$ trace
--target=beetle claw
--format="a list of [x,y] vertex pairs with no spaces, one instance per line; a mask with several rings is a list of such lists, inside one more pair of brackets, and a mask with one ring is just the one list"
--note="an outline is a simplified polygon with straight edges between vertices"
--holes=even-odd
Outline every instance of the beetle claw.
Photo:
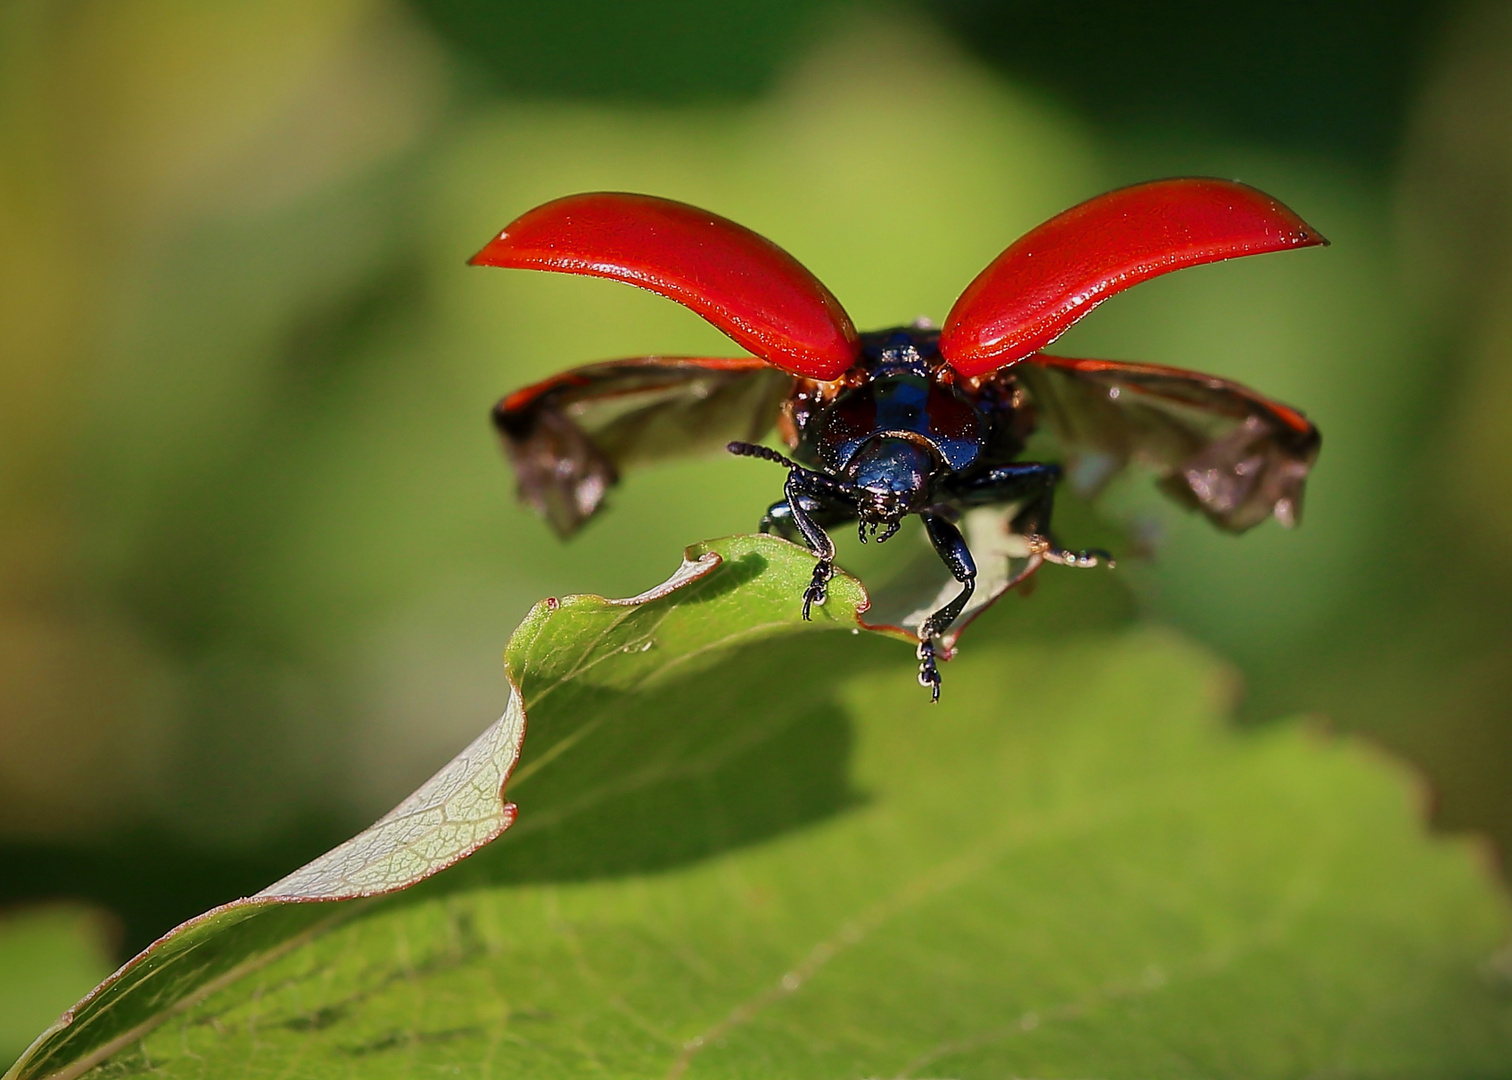
[[802,616],[805,621],[811,621],[811,606],[816,603],[823,605],[827,598],[827,584],[834,571],[833,563],[822,558],[816,565],[810,583],[804,591]]
[[1105,564],[1111,569],[1116,567],[1116,562],[1111,554],[1106,550],[1097,548],[1074,551],[1060,547],[1047,536],[1030,537],[1031,550],[1035,550],[1045,561],[1075,568],[1088,568]]
[[941,678],[936,661],[932,638],[926,636],[920,642],[916,650],[916,655],[920,662],[918,674],[918,683],[931,691],[931,703],[937,703],[940,696]]
[[1053,547],[1043,555],[1046,560],[1061,565],[1079,568],[1094,567],[1104,563],[1111,569],[1116,567],[1116,562],[1109,552],[1102,549],[1090,549],[1075,551]]

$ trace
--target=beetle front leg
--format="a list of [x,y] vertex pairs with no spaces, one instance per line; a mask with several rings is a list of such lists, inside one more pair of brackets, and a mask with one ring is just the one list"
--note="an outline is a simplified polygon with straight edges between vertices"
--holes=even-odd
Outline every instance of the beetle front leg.
[[814,519],[810,508],[820,493],[814,490],[814,482],[807,470],[795,468],[790,471],[784,486],[784,492],[792,521],[809,547],[819,557],[811,581],[803,595],[803,620],[810,621],[812,604],[824,604],[827,594],[827,584],[833,575],[836,550],[832,539]]
[[940,694],[941,679],[936,660],[934,640],[958,618],[974,593],[977,569],[965,540],[954,524],[941,515],[925,511],[919,514],[931,543],[952,575],[962,586],[960,593],[943,607],[931,614],[922,624],[919,631],[920,642],[916,651],[920,664],[918,678],[921,685],[931,690],[931,702],[937,702]]

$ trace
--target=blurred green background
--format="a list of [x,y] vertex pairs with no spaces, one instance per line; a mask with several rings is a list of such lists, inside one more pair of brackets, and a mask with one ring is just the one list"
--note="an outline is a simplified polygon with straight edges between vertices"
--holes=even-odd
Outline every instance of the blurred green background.
[[[499,653],[531,601],[567,591],[629,595],[665,577],[688,541],[750,529],[776,493],[772,471],[733,459],[683,464],[630,478],[611,513],[566,547],[518,507],[485,414],[500,393],[574,363],[654,351],[729,354],[734,347],[688,311],[609,282],[466,269],[464,259],[521,210],[565,192],[604,188],[649,191],[706,205],[776,239],[827,281],[863,328],[944,314],[957,292],[1003,245],[1046,216],[1116,184],[1179,173],[1231,176],[1270,190],[1330,237],[1333,248],[1187,271],[1115,299],[1065,339],[1061,351],[1186,365],[1236,377],[1306,409],[1326,434],[1302,530],[1263,528],[1237,542],[1136,498],[1127,504],[1155,554],[1118,569],[1141,614],[1206,641],[1244,673],[1246,723],[1307,711],[1372,736],[1417,764],[1431,783],[1438,825],[1512,843],[1512,231],[1512,8],[1496,2],[1046,3],[937,0],[878,6],[815,0],[488,2],[448,0],[13,0],[0,6],[0,898],[0,963],[54,941],[54,976],[0,1022],[4,1058],[123,955],[208,906],[253,891],[364,825],[416,785],[499,713],[507,696]],[[987,616],[1007,633],[1019,607],[1009,601]]]

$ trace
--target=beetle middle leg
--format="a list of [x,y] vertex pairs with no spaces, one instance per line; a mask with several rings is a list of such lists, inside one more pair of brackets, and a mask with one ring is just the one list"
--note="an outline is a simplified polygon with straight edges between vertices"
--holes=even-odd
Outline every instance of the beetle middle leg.
[[1033,551],[1047,561],[1074,567],[1093,567],[1104,561],[1111,567],[1116,564],[1110,553],[1101,549],[1071,550],[1060,547],[1054,539],[1050,527],[1055,488],[1062,474],[1061,466],[1051,463],[1024,462],[995,467],[959,486],[956,492],[958,502],[965,506],[979,506],[1025,500],[1025,504],[1010,523],[1013,531],[1028,538]]
[[928,511],[919,513],[930,541],[955,580],[961,583],[961,591],[948,603],[928,616],[918,630],[920,640],[916,653],[920,663],[918,678],[920,684],[931,690],[931,700],[937,702],[940,695],[941,678],[936,661],[934,640],[958,618],[974,592],[977,569],[965,540],[958,528],[944,516]]

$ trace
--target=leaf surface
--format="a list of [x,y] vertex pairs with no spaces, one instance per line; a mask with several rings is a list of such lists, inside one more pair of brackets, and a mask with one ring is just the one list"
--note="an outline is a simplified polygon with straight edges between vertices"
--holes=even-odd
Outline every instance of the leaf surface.
[[[1465,1075],[1512,1066],[1512,1005],[1490,962],[1508,929],[1507,908],[1469,847],[1425,836],[1407,778],[1377,755],[1293,723],[1239,732],[1222,723],[1230,688],[1225,669],[1179,640],[1149,631],[1083,631],[1030,639],[970,638],[948,669],[944,704],[930,709],[900,646],[868,635],[798,633],[797,602],[812,559],[772,538],[736,538],[709,545],[721,558],[689,561],[678,585],[629,603],[579,596],[537,606],[512,639],[505,662],[529,733],[506,788],[520,820],[488,848],[407,890],[378,900],[286,903],[291,891],[352,891],[363,867],[440,866],[445,845],[362,844],[165,940],[138,963],[135,996],[102,994],[31,1054],[16,1076],[75,1075],[108,1047],[97,1075],[233,1076],[964,1076]],[[817,626],[850,627],[864,594],[841,578]],[[477,789],[470,814],[507,819],[498,791]],[[507,772],[513,737],[497,737],[485,757]],[[482,834],[460,830],[453,855]]]

